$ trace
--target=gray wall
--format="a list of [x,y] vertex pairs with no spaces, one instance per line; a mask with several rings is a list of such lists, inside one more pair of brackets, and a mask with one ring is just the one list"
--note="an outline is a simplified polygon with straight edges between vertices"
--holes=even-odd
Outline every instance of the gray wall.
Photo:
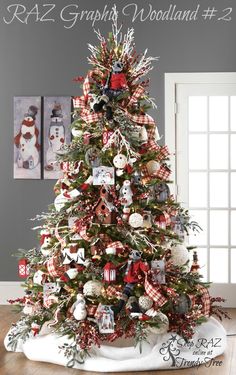
[[[58,20],[58,11],[66,5],[73,3],[78,4],[80,10],[98,8],[102,10],[107,3],[110,8],[114,2],[107,0],[82,0],[73,2],[68,0],[56,0],[56,23],[35,23],[32,18],[27,25],[15,21],[8,25],[3,22],[2,17],[7,15],[6,7],[15,2],[0,0],[0,184],[0,250],[1,254],[0,271],[0,281],[17,280],[17,262],[11,255],[19,248],[30,248],[37,244],[35,233],[30,230],[32,223],[29,219],[37,214],[47,210],[47,205],[54,200],[53,181],[13,180],[13,96],[42,95],[73,95],[80,94],[79,88],[72,82],[72,78],[77,75],[84,75],[88,68],[86,60],[88,54],[87,42],[96,43],[96,38],[90,22],[80,21],[70,30],[65,29],[63,23]],[[235,71],[236,59],[235,40],[236,30],[235,7],[232,11],[232,22],[210,21],[206,22],[201,18],[195,22],[143,22],[137,21],[133,23],[131,17],[120,16],[125,28],[133,25],[136,32],[136,44],[138,52],[148,48],[150,55],[160,56],[160,60],[150,75],[151,81],[150,95],[157,98],[158,106],[158,112],[152,113],[158,121],[160,132],[164,133],[164,72],[190,72]],[[146,8],[152,3],[154,9],[168,9],[169,4],[176,4],[180,9],[187,8],[195,9],[198,2],[202,10],[213,5],[220,10],[227,6],[234,6],[234,0],[223,1],[219,0],[178,0],[174,1],[164,0],[152,0],[146,1],[136,0],[135,3]],[[109,23],[101,22],[96,25],[104,32],[109,31]],[[132,1],[118,0],[117,5],[119,10]],[[23,0],[20,2],[27,6],[29,11],[33,6],[34,2]],[[50,2],[39,0],[35,4],[43,5]]]

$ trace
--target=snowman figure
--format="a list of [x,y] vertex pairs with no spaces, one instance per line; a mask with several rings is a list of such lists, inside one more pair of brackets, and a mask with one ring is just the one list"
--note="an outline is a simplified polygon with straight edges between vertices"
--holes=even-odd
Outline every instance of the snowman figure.
[[113,163],[116,169],[116,174],[117,176],[121,176],[124,172],[124,168],[125,168],[128,162],[127,157],[125,155],[118,153],[113,159]]
[[16,160],[18,168],[23,168],[33,170],[39,163],[40,158],[39,154],[40,146],[38,142],[39,131],[35,124],[36,116],[38,112],[38,107],[31,105],[22,122],[20,132],[14,137],[14,142],[18,150],[17,160]]
[[57,171],[60,169],[59,164],[56,160],[56,156],[57,154],[61,149],[65,142],[65,129],[62,118],[63,118],[61,106],[59,103],[55,103],[52,112],[51,118],[51,122],[49,127],[48,138],[48,142],[49,146],[47,151],[46,154],[46,161],[45,170],[50,171]]
[[133,203],[133,198],[132,200],[133,193],[131,187],[131,182],[129,180],[125,180],[123,183],[123,185],[120,190],[120,195],[119,197],[122,205],[124,205],[124,207],[128,207],[129,206]]
[[79,321],[82,320],[83,320],[87,317],[86,302],[84,297],[83,294],[78,294],[77,297],[76,301],[72,306],[71,310],[75,319]]

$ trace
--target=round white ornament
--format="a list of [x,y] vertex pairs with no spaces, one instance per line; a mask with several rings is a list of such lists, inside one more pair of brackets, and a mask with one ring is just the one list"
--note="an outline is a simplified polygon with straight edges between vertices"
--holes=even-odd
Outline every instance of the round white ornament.
[[79,129],[73,128],[72,128],[71,132],[74,138],[75,137],[81,137],[83,133],[83,131]]
[[127,157],[125,155],[121,154],[117,154],[113,159],[113,163],[115,167],[119,169],[123,169],[127,164],[128,160],[127,162]]
[[143,311],[147,311],[147,310],[151,309],[152,305],[153,305],[153,301],[150,297],[146,296],[140,296],[138,302],[140,307]]
[[68,198],[66,198],[63,194],[63,192],[62,192],[55,198],[54,203],[54,205],[57,212],[60,212],[61,209],[64,208],[65,204],[68,202]]
[[[154,321],[158,322],[160,326],[158,327],[149,326],[148,328],[149,332],[150,332],[157,335],[164,334],[168,331],[169,327],[169,321],[167,316],[161,312],[156,312],[155,310],[156,315],[152,317],[154,318]],[[146,313],[147,316],[148,314],[148,310]],[[152,315],[149,315],[149,316],[153,316]],[[151,310],[153,310],[152,308]]]
[[84,284],[83,290],[83,294],[86,296],[97,297],[101,295],[101,291],[103,287],[103,285],[100,281],[96,280],[90,280]]
[[160,164],[155,160],[149,160],[151,161],[147,162],[146,167],[149,175],[152,175],[157,173],[157,172],[160,168]]
[[129,216],[129,223],[131,227],[135,228],[142,227],[143,223],[143,218],[141,214],[137,213],[134,213]]
[[189,253],[186,247],[182,244],[177,244],[171,248],[171,259],[172,261],[175,266],[183,266],[189,259]]

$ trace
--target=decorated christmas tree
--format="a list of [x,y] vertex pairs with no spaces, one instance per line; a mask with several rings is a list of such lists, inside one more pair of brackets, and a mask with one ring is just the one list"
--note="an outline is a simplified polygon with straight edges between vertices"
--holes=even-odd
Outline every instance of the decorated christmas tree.
[[19,265],[20,276],[25,277],[25,297],[16,300],[23,312],[22,319],[12,327],[7,337],[7,346],[13,350],[33,336],[36,340],[46,326],[61,337],[69,337],[71,341],[60,346],[61,356],[65,355],[70,367],[85,361],[94,347],[124,339],[133,339],[134,347],[138,344],[140,351],[151,335],[157,337],[168,332],[174,332],[187,341],[191,339],[196,329],[214,313],[219,314],[220,309],[212,304],[216,301],[210,297],[207,284],[202,283],[196,250],[192,264],[191,250],[186,247],[186,236],[190,230],[198,230],[197,223],[191,222],[187,211],[181,207],[170,192],[171,174],[168,148],[158,143],[160,139],[155,121],[147,112],[155,103],[148,93],[149,81],[147,77],[156,58],[148,57],[146,51],[142,54],[137,54],[134,43],[134,29],[129,29],[123,36],[115,18],[111,32],[106,39],[97,30],[98,46],[88,45],[91,54],[88,60],[91,67],[85,78],[79,77],[74,80],[82,85],[83,95],[73,98],[74,111],[71,129],[73,138],[71,143],[59,151],[58,158],[64,175],[55,185],[56,199],[48,212],[37,217],[44,220],[44,224],[38,227],[40,236],[40,247],[23,253]]

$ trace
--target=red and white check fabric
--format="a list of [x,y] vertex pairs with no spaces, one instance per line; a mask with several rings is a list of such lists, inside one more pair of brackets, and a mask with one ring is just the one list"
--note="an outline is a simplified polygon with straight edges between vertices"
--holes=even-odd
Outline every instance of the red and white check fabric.
[[201,285],[199,285],[198,288],[202,295],[200,298],[202,303],[201,303],[203,307],[202,308],[202,312],[204,315],[204,316],[208,317],[210,312],[211,303],[210,302],[210,295],[208,289],[204,287]]
[[145,90],[140,84],[136,89],[131,97],[130,102],[129,100],[128,106],[131,106],[133,104],[137,102],[137,101],[145,91]]
[[62,275],[63,273],[63,268],[60,264],[59,258],[55,256],[54,256],[47,261],[46,265],[48,272],[51,277],[58,277]]
[[100,113],[91,112],[90,109],[85,108],[81,111],[80,116],[85,122],[89,124],[92,123],[99,121],[100,117],[101,119],[103,115],[104,114]]
[[60,225],[58,224],[57,223],[55,230],[55,236],[61,245],[62,248],[66,247],[66,242],[64,238],[62,238],[59,232],[58,226]]
[[195,295],[191,294],[188,294],[188,296],[191,302],[191,303],[192,308],[195,304],[195,302],[196,298]]
[[81,165],[81,160],[80,162],[76,161],[65,161],[60,163],[61,170],[68,173],[74,173],[74,174],[78,173]]
[[163,147],[159,147],[159,153],[157,157],[157,160],[160,161],[161,161],[169,156],[170,154],[169,150],[167,146],[161,146]]
[[167,180],[169,177],[171,173],[170,169],[166,166],[162,165],[158,171],[157,173],[157,177],[163,180]]
[[156,125],[154,121],[152,122],[154,123],[150,124],[149,125],[147,128],[148,139],[150,140],[154,140],[155,136],[156,129]]
[[155,125],[155,121],[154,120],[151,116],[147,114],[141,115],[142,114],[137,115],[133,115],[129,113],[127,113],[128,117],[134,122],[138,124],[145,125],[145,124],[148,125]]
[[91,84],[89,80],[89,76],[87,75],[83,83],[83,92],[85,97],[88,95],[91,89]]
[[85,97],[83,96],[75,96],[77,97],[73,97],[73,105],[75,109],[80,108],[84,108],[86,104]]
[[147,148],[151,151],[158,151],[160,150],[160,146],[157,144],[155,140],[150,140],[147,145]]
[[160,307],[161,307],[168,301],[166,297],[163,296],[158,287],[153,286],[148,280],[146,276],[145,281],[144,285],[145,289],[145,290],[148,296],[154,301],[156,302],[154,303]]

